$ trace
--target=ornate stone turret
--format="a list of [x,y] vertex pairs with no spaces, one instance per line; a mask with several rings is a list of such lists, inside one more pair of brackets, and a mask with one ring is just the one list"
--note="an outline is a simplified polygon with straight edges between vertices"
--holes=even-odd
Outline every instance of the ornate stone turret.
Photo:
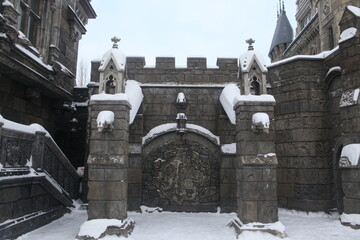
[[112,49],[111,49],[103,55],[100,65],[98,69],[99,73],[99,79],[100,83],[99,88],[99,92],[102,93],[112,94],[119,93],[124,93],[125,89],[125,72],[126,58],[124,54],[118,47],[118,42],[120,42],[120,38],[114,37],[110,40],[114,43]]
[[278,61],[284,58],[283,53],[293,40],[293,30],[287,17],[284,5],[284,3],[282,3],[282,7],[280,2],[280,4],[280,11],[278,12],[278,16],[276,28],[270,48],[268,57],[269,56],[272,62]]
[[266,86],[266,78],[267,68],[265,67],[265,63],[263,59],[261,54],[260,54],[254,50],[254,46],[252,44],[256,41],[250,38],[245,42],[249,44],[248,51],[244,53],[240,56],[239,64],[240,66],[239,72],[239,76],[241,83],[241,92],[246,95],[252,94],[253,95],[259,95],[267,93]]

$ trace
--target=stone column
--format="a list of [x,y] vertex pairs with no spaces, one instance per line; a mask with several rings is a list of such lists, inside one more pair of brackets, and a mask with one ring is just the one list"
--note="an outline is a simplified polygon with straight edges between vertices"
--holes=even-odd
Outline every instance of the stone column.
[[[237,184],[237,200],[238,216],[244,224],[253,222],[272,223],[278,221],[277,187],[276,176],[277,159],[275,154],[274,131],[274,127],[271,120],[274,118],[274,111],[275,101],[271,102],[264,102],[258,101],[261,97],[254,97],[258,99],[254,102],[253,96],[249,96],[248,100],[244,100],[238,101],[234,108],[236,112],[236,132],[237,156],[235,161]],[[269,128],[259,125],[254,125],[252,119],[254,113],[265,113],[269,116],[270,124]]]
[[[128,186],[127,175],[128,161],[129,117],[130,105],[127,100],[107,101],[98,101],[90,100],[90,133],[88,165],[88,197],[89,205],[88,212],[89,220],[103,218],[114,219],[118,219],[122,220],[127,218],[127,190]],[[97,117],[100,112],[105,110],[114,112],[114,121],[112,126],[99,132],[97,126]]]
[[31,152],[33,159],[33,168],[36,170],[40,170],[38,169],[44,170],[44,161],[45,137],[46,133],[41,131],[36,131],[35,133],[35,137],[32,146],[32,154]]

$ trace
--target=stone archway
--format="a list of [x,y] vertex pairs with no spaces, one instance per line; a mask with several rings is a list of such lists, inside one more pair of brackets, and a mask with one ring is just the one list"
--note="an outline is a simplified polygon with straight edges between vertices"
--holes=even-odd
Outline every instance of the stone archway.
[[161,207],[165,210],[174,211],[198,212],[203,211],[215,211],[219,205],[220,194],[219,179],[220,175],[219,152],[218,147],[206,138],[194,133],[188,133],[181,135],[175,132],[162,135],[155,139],[147,146],[143,157],[142,188],[142,205],[154,207]]

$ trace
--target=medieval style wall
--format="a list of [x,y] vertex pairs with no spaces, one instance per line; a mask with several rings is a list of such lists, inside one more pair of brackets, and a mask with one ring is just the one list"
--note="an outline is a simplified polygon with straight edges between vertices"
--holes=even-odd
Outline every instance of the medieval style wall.
[[332,198],[330,189],[331,183],[331,146],[329,136],[330,130],[327,121],[326,96],[324,93],[325,85],[324,81],[325,75],[324,63],[322,59],[303,59],[300,58],[281,64],[268,67],[269,71],[268,78],[272,86],[274,96],[277,102],[275,110],[276,122],[276,153],[279,161],[278,172],[278,183],[279,205],[283,207],[305,210],[322,211],[329,209]]

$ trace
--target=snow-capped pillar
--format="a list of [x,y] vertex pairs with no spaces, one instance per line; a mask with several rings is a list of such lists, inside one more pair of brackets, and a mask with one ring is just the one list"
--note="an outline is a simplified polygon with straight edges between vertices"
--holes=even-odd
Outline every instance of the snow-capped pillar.
[[[127,191],[128,185],[127,176],[129,143],[129,114],[131,106],[127,100],[90,100],[90,110],[89,119],[91,123],[89,141],[89,154],[87,162],[88,166],[88,193],[87,197],[89,202],[88,215],[89,219],[98,219],[103,218],[114,219],[118,219],[122,220],[127,218]],[[98,117],[101,112],[108,112],[112,113],[112,120],[111,127],[103,129],[99,132]]]
[[32,157],[33,165],[32,165],[35,170],[41,169],[43,170],[44,155],[44,151],[45,137],[46,133],[41,131],[36,131],[35,134],[34,140],[32,144],[32,154],[31,152]]
[[[234,109],[236,113],[236,136],[237,156],[235,161],[237,181],[237,196],[238,216],[244,225],[251,222],[270,223],[278,222],[278,213],[277,190],[276,174],[277,160],[275,153],[275,137],[273,125],[269,120],[274,118],[274,112],[275,100],[267,101],[266,97],[249,95],[236,98],[234,104]],[[272,96],[267,95],[267,98],[273,99]]]

